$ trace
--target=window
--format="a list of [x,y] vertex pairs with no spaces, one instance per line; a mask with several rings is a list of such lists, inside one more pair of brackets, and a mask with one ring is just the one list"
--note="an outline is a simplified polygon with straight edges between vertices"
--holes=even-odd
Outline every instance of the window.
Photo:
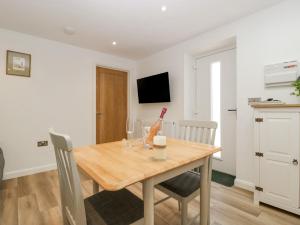
[[[218,123],[218,127],[216,131],[215,144],[217,146],[221,146],[221,62],[215,62],[211,64],[211,120],[215,121]],[[214,154],[214,157],[220,159],[221,157],[221,152],[219,152]]]

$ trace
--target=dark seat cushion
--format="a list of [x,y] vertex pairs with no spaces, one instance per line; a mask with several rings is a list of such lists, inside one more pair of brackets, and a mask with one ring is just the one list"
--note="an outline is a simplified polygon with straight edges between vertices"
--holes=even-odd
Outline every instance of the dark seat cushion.
[[185,197],[189,196],[191,194],[195,191],[200,188],[200,174],[195,173],[191,172],[186,172],[184,173],[161,183],[160,184],[160,185],[169,190],[175,193],[180,196]]
[[87,223],[89,225],[128,225],[135,222],[143,217],[144,212],[143,207],[143,201],[139,198],[126,189],[121,189],[123,190],[113,192],[109,191],[103,191],[96,194],[84,200],[85,204]]

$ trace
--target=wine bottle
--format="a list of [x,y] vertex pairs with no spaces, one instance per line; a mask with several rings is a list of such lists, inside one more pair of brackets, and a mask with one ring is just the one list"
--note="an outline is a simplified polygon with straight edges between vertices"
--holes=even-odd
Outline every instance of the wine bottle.
[[149,144],[147,145],[152,146],[153,144],[153,140],[154,136],[156,136],[161,128],[162,127],[162,123],[164,116],[167,111],[167,109],[168,108],[164,107],[161,112],[159,119],[151,126],[148,136],[146,140],[146,144]]

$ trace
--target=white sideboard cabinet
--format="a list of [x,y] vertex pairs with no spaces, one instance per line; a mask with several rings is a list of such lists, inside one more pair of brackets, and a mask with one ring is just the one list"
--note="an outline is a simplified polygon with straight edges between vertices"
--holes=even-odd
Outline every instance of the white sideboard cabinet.
[[300,105],[282,104],[283,105],[273,104],[257,104],[252,106],[254,109],[254,139],[255,177],[255,186],[254,199],[255,203],[263,202],[271,205],[300,215],[300,168],[299,164],[300,154]]

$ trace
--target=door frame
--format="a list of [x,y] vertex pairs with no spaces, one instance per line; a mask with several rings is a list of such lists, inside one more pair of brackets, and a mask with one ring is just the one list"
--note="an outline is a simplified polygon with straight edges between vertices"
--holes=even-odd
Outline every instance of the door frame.
[[130,115],[131,111],[131,95],[132,97],[131,89],[132,73],[129,69],[125,69],[121,67],[108,66],[106,65],[96,63],[96,64],[93,65],[92,87],[92,143],[95,144],[96,144],[96,115],[96,85],[97,67],[98,67],[115,70],[125,72],[127,73],[127,115]]

